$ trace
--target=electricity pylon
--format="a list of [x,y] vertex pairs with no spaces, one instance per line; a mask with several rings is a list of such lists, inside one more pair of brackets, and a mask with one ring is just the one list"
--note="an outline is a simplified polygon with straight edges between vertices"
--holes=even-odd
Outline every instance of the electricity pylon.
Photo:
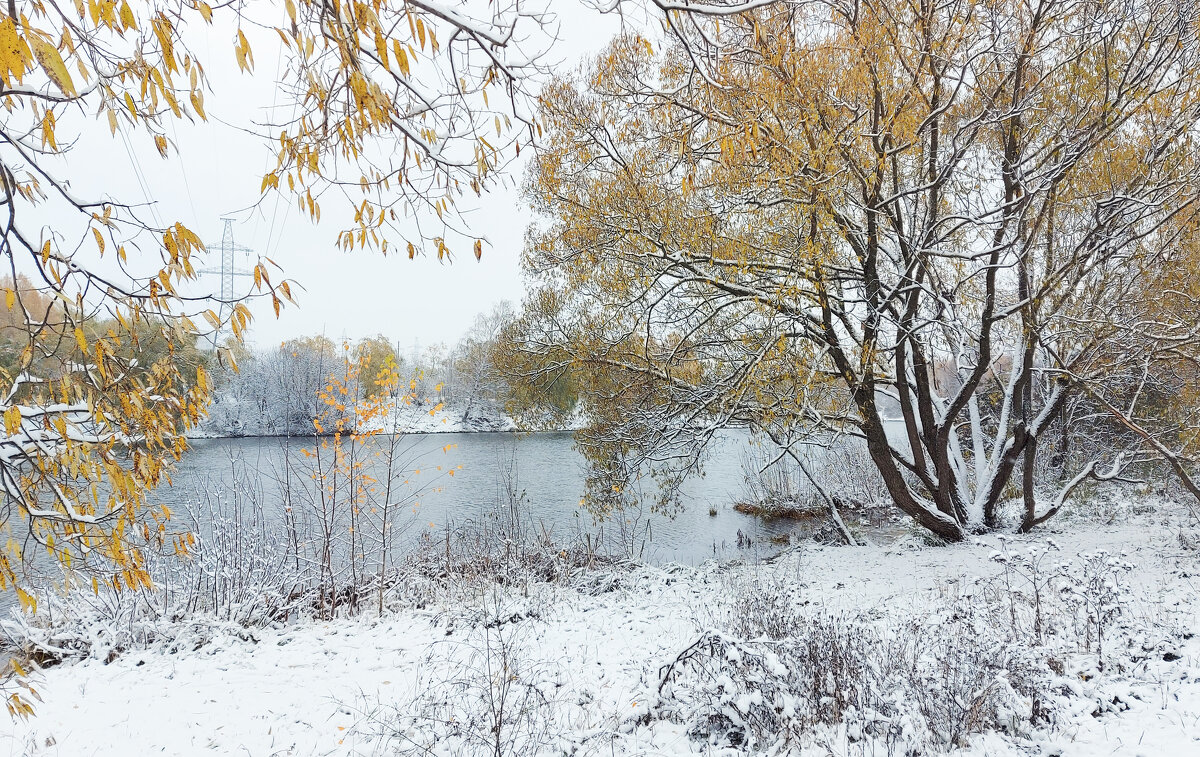
[[235,292],[235,277],[253,277],[253,272],[244,269],[238,270],[236,263],[236,253],[243,253],[247,260],[253,251],[247,247],[235,243],[233,229],[233,218],[223,218],[224,228],[220,245],[205,244],[209,250],[219,246],[221,253],[221,264],[219,269],[199,269],[197,273],[218,274],[221,280],[220,301],[218,316],[222,326],[215,331],[212,338],[214,348],[219,345],[219,338],[225,322],[227,312],[232,310],[236,299],[241,299]]

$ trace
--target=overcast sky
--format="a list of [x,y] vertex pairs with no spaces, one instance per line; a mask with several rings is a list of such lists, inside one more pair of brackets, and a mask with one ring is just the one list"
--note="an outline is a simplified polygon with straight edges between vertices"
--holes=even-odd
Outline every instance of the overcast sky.
[[[453,264],[440,264],[434,257],[409,261],[406,255],[383,256],[366,252],[342,253],[333,244],[346,216],[335,212],[333,197],[322,208],[323,221],[316,226],[284,196],[268,198],[260,207],[247,210],[258,200],[261,177],[273,166],[273,149],[257,138],[229,125],[265,119],[273,104],[280,108],[286,97],[275,94],[273,82],[278,65],[277,37],[253,37],[256,72],[252,79],[238,74],[227,30],[216,25],[194,44],[214,90],[206,99],[209,121],[195,126],[177,122],[166,129],[179,151],[168,160],[160,159],[148,134],[130,131],[113,138],[93,114],[84,138],[69,159],[74,186],[134,202],[152,200],[159,221],[182,221],[210,244],[220,241],[223,217],[233,217],[236,241],[279,263],[287,277],[300,284],[299,307],[288,307],[277,321],[265,301],[253,307],[256,317],[248,340],[258,346],[269,346],[293,336],[323,333],[332,338],[357,338],[380,333],[409,349],[416,339],[423,345],[455,341],[480,313],[501,300],[520,301],[523,288],[518,258],[529,216],[518,195],[520,168],[509,177],[505,187],[485,196],[467,217],[472,233],[491,242],[480,263],[464,248]],[[560,19],[561,34],[554,53],[562,69],[601,49],[619,29],[619,19],[588,10],[578,0],[552,0],[551,6]],[[214,275],[204,282],[212,292],[219,291],[219,277]],[[219,255],[213,255],[212,266],[219,266]]]

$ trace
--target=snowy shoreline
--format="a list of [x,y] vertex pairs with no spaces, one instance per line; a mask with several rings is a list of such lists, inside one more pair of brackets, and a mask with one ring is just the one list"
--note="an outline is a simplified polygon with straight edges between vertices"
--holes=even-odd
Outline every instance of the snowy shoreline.
[[[566,428],[534,429],[515,428],[489,429],[442,427],[443,428],[412,430],[406,429],[401,433],[416,435],[456,434],[461,433],[497,433],[514,434],[537,433],[571,433],[578,429]],[[298,438],[331,438],[335,435],[331,433],[296,434],[274,433],[248,434],[223,434],[212,432],[199,432],[186,435],[188,439],[200,440],[215,439],[275,439]]]
[[[405,434],[425,435],[455,433],[505,433],[574,432],[586,426],[586,419],[579,413],[553,428],[524,428],[511,416],[497,411],[472,414],[454,406],[431,409],[414,405],[400,407],[398,412],[389,415],[379,429],[386,434],[395,431]],[[247,420],[240,420],[237,413],[231,412],[229,403],[225,403],[212,413],[209,420],[186,435],[192,439],[273,438],[321,436],[318,434],[303,434],[264,428],[260,418],[252,416]],[[231,430],[233,419],[244,429],[249,431]],[[217,417],[224,419],[223,424],[216,421]],[[213,428],[221,424],[224,428]]]
[[[489,583],[449,585],[394,611],[326,622],[307,620],[257,629],[200,618],[180,620],[148,647],[61,664],[36,675],[42,699],[32,719],[14,723],[4,742],[10,754],[43,755],[177,754],[338,755],[421,753],[426,745],[436,754],[472,754],[468,720],[437,719],[501,694],[537,693],[527,717],[506,727],[533,740],[512,744],[512,754],[888,754],[890,743],[843,724],[818,726],[807,742],[752,745],[719,730],[706,735],[696,731],[707,696],[730,696],[722,707],[734,712],[755,706],[733,679],[707,686],[672,673],[671,664],[710,633],[726,639],[743,597],[785,596],[795,612],[878,625],[886,636],[912,623],[957,623],[947,612],[959,602],[982,602],[982,586],[998,586],[1006,576],[1001,554],[1045,550],[1049,539],[1059,542],[1063,561],[1082,555],[1119,555],[1130,567],[1118,572],[1128,591],[1126,624],[1113,633],[1107,667],[1098,668],[1096,654],[1063,653],[1045,692],[1048,719],[970,735],[961,746],[923,742],[915,724],[901,720],[894,737],[926,754],[999,755],[1185,755],[1200,746],[1200,639],[1196,638],[1200,556],[1184,537],[1181,513],[1125,505],[1116,525],[1076,519],[1029,537],[990,536],[950,547],[922,547],[913,540],[856,548],[803,545],[762,564],[718,563],[581,572],[564,581],[505,587]],[[514,686],[500,692],[487,672],[502,652]],[[747,639],[738,655],[773,646]]]

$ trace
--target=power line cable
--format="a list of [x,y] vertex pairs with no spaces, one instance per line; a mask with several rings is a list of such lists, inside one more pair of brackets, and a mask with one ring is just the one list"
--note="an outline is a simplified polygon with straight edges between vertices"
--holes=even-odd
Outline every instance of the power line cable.
[[184,166],[183,156],[182,152],[178,149],[180,142],[174,120],[170,122],[177,149],[177,154],[179,158],[178,168],[187,194],[189,204],[194,222],[199,223],[199,215],[196,208],[187,173]]
[[152,200],[148,181],[145,176],[129,138],[123,129],[117,129],[120,133],[136,179],[141,189],[146,203],[155,222],[159,228],[165,227],[155,204]]
[[[279,43],[278,50],[275,83],[271,112],[272,117],[277,107],[283,69],[283,56],[284,50],[283,45]],[[281,192],[276,188],[270,225],[264,250],[271,254],[272,248],[272,240],[274,236]],[[294,99],[292,113],[289,119],[289,123],[294,120],[298,104]],[[270,160],[266,162],[269,169]],[[285,214],[285,223],[288,214]]]

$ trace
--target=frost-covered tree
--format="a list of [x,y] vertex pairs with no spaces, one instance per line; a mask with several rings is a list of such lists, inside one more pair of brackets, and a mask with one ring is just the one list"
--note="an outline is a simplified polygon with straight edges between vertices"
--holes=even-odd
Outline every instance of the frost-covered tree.
[[[216,376],[217,387],[205,426],[206,430],[224,435],[275,436],[312,436],[315,432],[314,421],[330,411],[321,396],[343,365],[345,353],[352,351],[349,345],[340,346],[324,336],[289,339],[273,349],[249,354],[240,361],[236,370],[229,368]],[[365,349],[355,354],[364,358],[370,351]]]
[[497,345],[505,329],[517,316],[511,303],[503,301],[494,305],[489,312],[479,314],[470,329],[456,345],[449,359],[453,366],[453,400],[462,413],[462,420],[466,422],[479,415],[497,419],[502,410],[507,390],[507,381],[496,358]]
[[[527,342],[586,380],[593,424],[581,439],[605,492],[650,465],[671,480],[695,468],[702,449],[722,427],[747,424],[788,447],[843,433],[861,438],[896,507],[947,541],[1000,525],[1000,505],[1012,483],[1023,493],[1025,529],[1049,517],[1081,476],[1116,476],[1127,459],[1109,450],[1065,473],[1065,489],[1047,494],[1034,477],[1038,447],[1070,398],[1085,397],[1122,415],[1143,367],[1195,366],[1194,273],[1183,253],[1195,244],[1200,168],[1195,141],[1200,111],[1196,8],[1174,0],[997,2],[897,0],[791,0],[779,2],[660,4],[667,31],[662,41],[624,36],[578,77],[557,80],[542,97],[547,142],[528,183],[528,195],[547,220],[532,236],[525,262],[539,284],[540,317]],[[1176,303],[1159,318],[1153,293],[1158,280],[1183,280],[1166,298]],[[1141,442],[1171,453],[1149,433]]]

